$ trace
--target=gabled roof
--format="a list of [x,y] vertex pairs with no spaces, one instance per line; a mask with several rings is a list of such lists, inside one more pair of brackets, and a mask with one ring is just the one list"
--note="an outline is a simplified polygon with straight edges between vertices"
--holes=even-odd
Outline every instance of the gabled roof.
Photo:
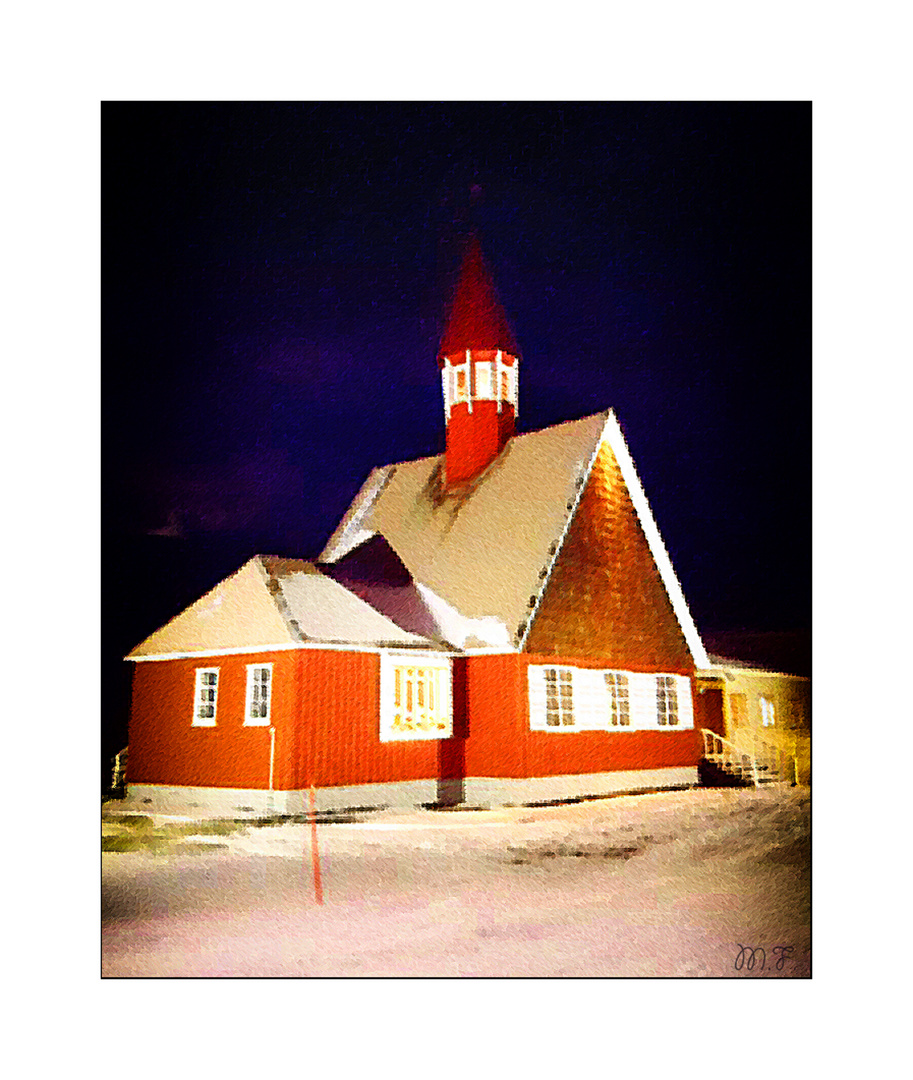
[[464,489],[449,493],[442,485],[443,456],[401,463],[373,471],[319,558],[320,563],[335,563],[379,533],[402,560],[439,624],[440,638],[460,647],[522,648],[601,443],[607,440],[617,460],[663,584],[697,667],[707,665],[704,650],[613,413],[606,412],[513,438],[488,470]]
[[131,651],[125,659],[138,660],[218,652],[264,651],[306,644],[347,644],[367,646],[435,647],[427,638],[406,632],[341,585],[321,573],[313,564],[300,560],[287,560],[264,556],[256,556]]
[[439,360],[464,350],[502,350],[519,357],[518,348],[508,320],[483,257],[478,237],[472,236],[466,252],[438,353]]

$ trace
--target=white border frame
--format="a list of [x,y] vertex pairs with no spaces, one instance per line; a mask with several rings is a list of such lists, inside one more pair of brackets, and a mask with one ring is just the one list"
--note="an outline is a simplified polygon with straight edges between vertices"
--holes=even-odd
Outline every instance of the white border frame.
[[[217,723],[218,700],[221,680],[219,667],[201,667],[195,669],[195,682],[193,702],[192,727],[215,727]],[[212,673],[216,674],[215,693],[213,704],[213,717],[202,719],[198,717],[198,709],[201,704],[200,693],[203,688],[202,675]]]
[[[694,717],[691,681],[688,677],[667,672],[640,673],[608,668],[583,668],[568,664],[529,664],[527,671],[529,730],[560,734],[572,734],[584,731],[599,731],[623,734],[638,731],[674,732],[694,729]],[[572,674],[573,725],[548,726],[546,722],[544,673],[548,670],[569,670]],[[611,725],[611,695],[604,678],[607,672],[625,675],[628,681],[629,725]],[[678,723],[660,725],[657,705],[657,679],[661,677],[671,677],[675,681]]]
[[[244,727],[269,727],[272,721],[273,685],[274,675],[272,662],[254,662],[246,665],[246,686],[244,720]],[[252,700],[253,679],[252,674],[254,670],[260,670],[265,668],[269,670],[268,687],[269,685],[267,717],[254,720],[250,719],[250,708]]]
[[[380,663],[380,698],[379,737],[381,742],[439,741],[453,737],[452,667],[450,658],[433,653],[382,652]],[[394,668],[404,666],[439,669],[443,674],[439,687],[443,718],[446,724],[445,730],[428,732],[402,734],[393,731],[394,706]]]

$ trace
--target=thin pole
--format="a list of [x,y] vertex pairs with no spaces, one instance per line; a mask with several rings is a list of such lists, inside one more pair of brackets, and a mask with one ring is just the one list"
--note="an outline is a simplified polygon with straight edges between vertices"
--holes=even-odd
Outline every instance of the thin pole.
[[315,899],[318,904],[323,904],[323,894],[320,863],[318,847],[316,813],[316,801],[313,783],[309,789],[309,797],[311,828],[311,851],[314,881]]
[[275,729],[272,725],[269,729],[270,735],[270,750],[269,773],[269,789],[271,797],[274,789],[274,769],[275,747]]

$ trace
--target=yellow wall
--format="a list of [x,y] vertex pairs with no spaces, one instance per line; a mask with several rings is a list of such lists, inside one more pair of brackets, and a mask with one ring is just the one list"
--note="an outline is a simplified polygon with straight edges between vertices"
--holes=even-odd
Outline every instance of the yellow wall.
[[[727,736],[731,742],[748,750],[753,734],[797,757],[799,783],[808,785],[811,779],[810,741],[811,729],[810,679],[737,667],[721,665],[714,673],[723,675],[724,697],[724,714]],[[774,726],[763,726],[761,696],[774,703]]]

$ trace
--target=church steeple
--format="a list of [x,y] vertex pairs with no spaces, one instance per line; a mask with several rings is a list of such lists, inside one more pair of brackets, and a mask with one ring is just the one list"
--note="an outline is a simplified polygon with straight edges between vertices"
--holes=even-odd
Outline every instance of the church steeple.
[[514,433],[517,410],[519,349],[483,258],[478,238],[473,234],[464,258],[453,301],[438,353],[442,382],[447,427],[445,477],[447,488],[466,483],[482,472],[499,454]]

